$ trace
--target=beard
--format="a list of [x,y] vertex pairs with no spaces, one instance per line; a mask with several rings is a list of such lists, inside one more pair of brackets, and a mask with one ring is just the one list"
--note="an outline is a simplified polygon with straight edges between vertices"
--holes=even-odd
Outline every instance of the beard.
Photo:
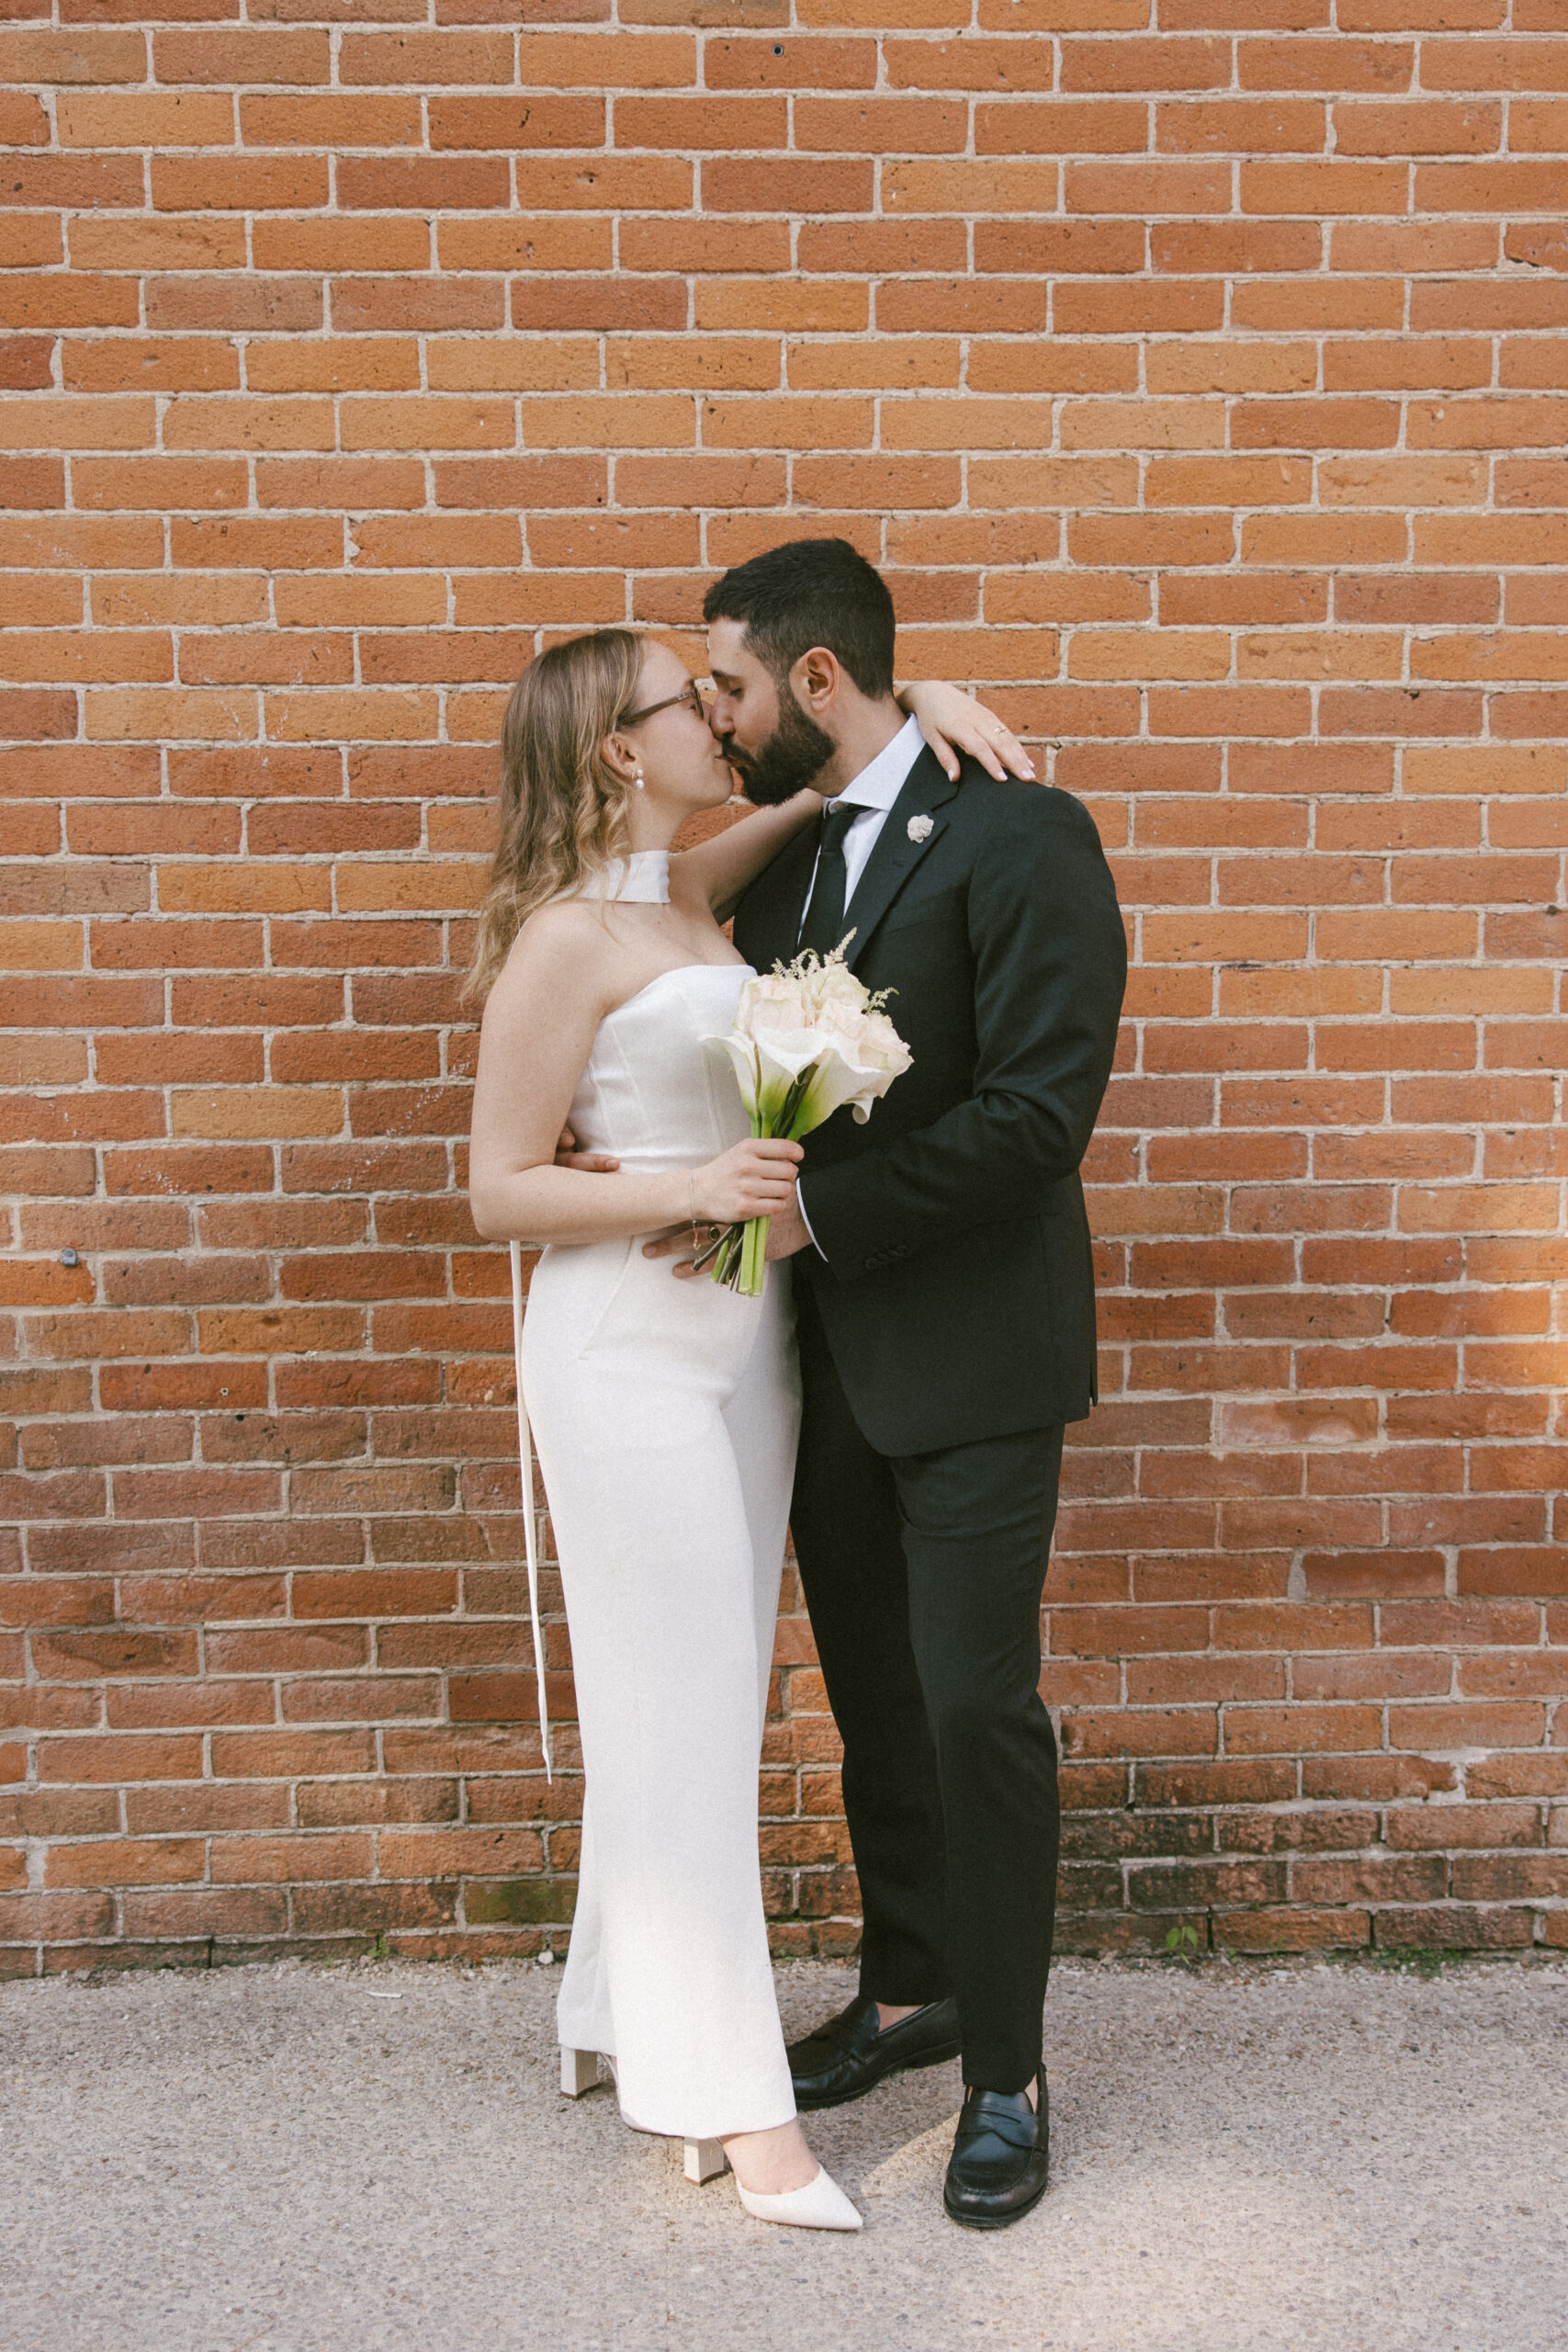
[[832,739],[805,714],[785,684],[781,684],[779,718],[774,729],[754,753],[742,751],[730,737],[725,743],[726,755],[739,776],[746,797],[758,807],[782,804],[810,785],[833,755],[836,746]]

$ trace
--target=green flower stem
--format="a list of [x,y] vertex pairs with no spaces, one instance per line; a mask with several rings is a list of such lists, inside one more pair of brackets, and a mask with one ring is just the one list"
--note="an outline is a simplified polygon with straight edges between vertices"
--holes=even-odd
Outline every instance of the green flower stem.
[[[740,1295],[750,1297],[760,1296],[763,1288],[767,1219],[752,1219],[745,1227],[735,1286]],[[759,1110],[752,1114],[751,1125],[753,1136],[760,1138],[777,1131]]]
[[746,1225],[737,1288],[743,1296],[755,1297],[761,1295],[765,1281],[766,1242],[770,1219],[758,1217]]
[[[731,1227],[711,1264],[710,1278],[749,1297],[761,1296],[765,1284],[767,1236],[770,1219],[760,1218]],[[818,1067],[814,1063],[795,1080],[772,1115],[756,1107],[750,1114],[751,1133],[756,1139],[782,1137],[798,1141],[810,1126],[796,1126]]]

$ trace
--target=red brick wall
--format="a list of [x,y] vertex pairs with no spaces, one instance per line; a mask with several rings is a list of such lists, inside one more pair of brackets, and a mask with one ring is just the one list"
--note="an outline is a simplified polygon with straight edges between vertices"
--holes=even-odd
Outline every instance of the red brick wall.
[[[0,1623],[0,1940],[14,1969],[391,1937],[412,1951],[528,1949],[569,1916],[578,1781],[541,1782],[523,1608],[501,1252],[475,1246],[460,1192],[471,1038],[455,1009],[505,687],[546,635],[613,617],[689,630],[712,570],[791,530],[845,530],[890,570],[908,666],[981,682],[1094,811],[1114,861],[1136,949],[1122,1063],[1093,1155],[1107,1401],[1071,1450],[1044,1670],[1070,1756],[1066,1941],[1156,1941],[1178,1917],[1230,1946],[1568,1941],[1568,1566],[1552,1281],[1568,1272],[1558,1104],[1565,799],[1568,41],[1560,1],[937,0],[180,0],[151,26],[119,0],[8,1],[4,61],[4,730],[6,1318]],[[786,1622],[762,1806],[781,1946],[841,1948],[854,1931],[829,1724],[798,1614]]]

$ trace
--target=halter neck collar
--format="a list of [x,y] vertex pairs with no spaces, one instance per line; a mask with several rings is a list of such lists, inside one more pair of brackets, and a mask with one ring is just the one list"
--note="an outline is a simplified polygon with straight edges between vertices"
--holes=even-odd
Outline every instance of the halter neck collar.
[[669,882],[670,854],[666,851],[634,852],[626,858],[609,861],[602,872],[563,896],[587,898],[599,896],[621,903],[669,904]]

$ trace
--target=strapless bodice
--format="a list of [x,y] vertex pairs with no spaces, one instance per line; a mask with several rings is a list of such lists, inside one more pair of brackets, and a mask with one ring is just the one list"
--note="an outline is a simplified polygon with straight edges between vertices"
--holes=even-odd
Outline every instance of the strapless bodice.
[[580,1149],[614,1155],[627,1172],[650,1173],[699,1165],[745,1138],[750,1127],[729,1062],[702,1041],[730,1027],[750,967],[739,964],[682,966],[661,975],[602,1020],[568,1118]]

